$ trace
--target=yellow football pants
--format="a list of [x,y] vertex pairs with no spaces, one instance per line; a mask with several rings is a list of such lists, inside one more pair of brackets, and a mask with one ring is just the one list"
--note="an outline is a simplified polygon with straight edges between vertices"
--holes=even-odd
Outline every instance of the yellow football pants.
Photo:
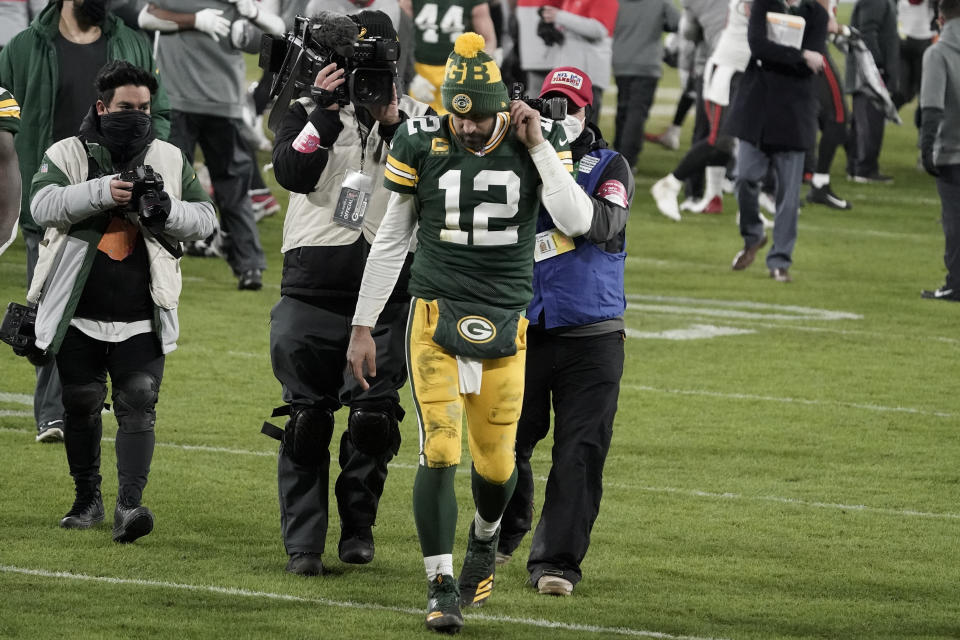
[[483,361],[481,389],[479,394],[460,394],[457,358],[436,344],[432,338],[437,325],[438,302],[415,299],[408,324],[407,362],[420,431],[420,463],[431,468],[441,468],[457,465],[461,458],[461,434],[464,410],[466,414],[469,449],[477,472],[490,483],[504,484],[514,471],[517,422],[522,407],[527,321],[521,317],[516,341],[517,353],[512,356]]

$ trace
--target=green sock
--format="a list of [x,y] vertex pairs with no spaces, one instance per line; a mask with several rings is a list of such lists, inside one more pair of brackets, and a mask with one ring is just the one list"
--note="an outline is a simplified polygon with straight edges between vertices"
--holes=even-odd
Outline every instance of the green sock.
[[517,482],[517,471],[515,467],[511,475],[505,483],[501,485],[495,484],[483,478],[476,470],[474,466],[471,467],[473,497],[480,517],[489,522],[494,522],[500,519],[512,495]]
[[414,517],[422,550],[423,556],[427,557],[452,553],[454,544],[458,511],[454,487],[454,481],[457,467],[431,468],[422,465],[418,467],[415,478],[413,494],[413,503]]

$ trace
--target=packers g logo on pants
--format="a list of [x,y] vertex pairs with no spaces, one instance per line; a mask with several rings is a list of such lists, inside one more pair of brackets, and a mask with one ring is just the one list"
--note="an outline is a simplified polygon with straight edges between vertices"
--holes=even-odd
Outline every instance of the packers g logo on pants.
[[477,344],[483,344],[492,341],[496,336],[496,328],[490,321],[483,317],[475,316],[466,316],[460,319],[457,324],[457,330],[460,336],[466,341]]

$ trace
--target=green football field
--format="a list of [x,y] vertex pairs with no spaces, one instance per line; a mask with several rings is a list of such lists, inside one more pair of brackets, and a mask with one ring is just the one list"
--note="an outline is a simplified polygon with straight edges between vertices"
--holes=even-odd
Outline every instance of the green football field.
[[[605,495],[580,584],[571,598],[541,597],[525,583],[529,536],[510,563],[498,571],[496,592],[484,609],[466,613],[465,638],[960,638],[960,438],[960,400],[957,396],[960,305],[920,299],[919,292],[943,284],[943,243],[934,181],[916,169],[915,129],[889,126],[880,168],[896,177],[893,185],[863,186],[845,182],[842,151],[834,167],[834,189],[855,204],[851,212],[804,206],[790,285],[771,281],[761,259],[745,272],[731,272],[729,263],[741,244],[734,221],[736,200],[726,195],[723,215],[687,215],[677,224],[657,213],[648,188],[678,162],[681,153],[648,146],[642,154],[628,233],[628,355],[605,481]],[[338,522],[331,523],[323,578],[306,579],[286,574],[276,494],[276,443],[258,432],[281,396],[268,357],[269,311],[280,295],[282,214],[259,224],[269,263],[262,292],[241,292],[223,260],[184,258],[180,348],[167,358],[156,427],[157,447],[145,501],[156,513],[155,532],[132,545],[114,545],[107,522],[91,531],[66,531],[56,525],[74,498],[62,445],[34,443],[32,367],[3,347],[0,358],[0,638],[424,638],[425,581],[410,505],[418,442],[412,412],[402,424],[404,446],[392,465],[375,533],[378,554],[368,566],[343,565],[336,557]],[[0,259],[0,302],[23,300],[24,250],[20,240]],[[104,414],[103,495],[109,510],[115,498],[114,417]],[[461,559],[472,509],[466,444],[457,491],[461,506],[456,563]],[[648,130],[658,131],[668,122],[677,90],[662,90]],[[549,464],[549,438],[534,457],[539,501]]]

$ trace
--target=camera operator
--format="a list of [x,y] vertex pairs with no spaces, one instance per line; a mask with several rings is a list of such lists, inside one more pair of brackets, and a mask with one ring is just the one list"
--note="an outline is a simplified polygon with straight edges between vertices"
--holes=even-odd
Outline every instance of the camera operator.
[[[405,381],[404,338],[409,302],[405,278],[395,287],[386,311],[374,331],[381,368],[375,384],[365,392],[344,370],[351,323],[367,255],[385,210],[388,192],[380,183],[393,134],[408,117],[423,115],[430,108],[403,95],[398,101],[395,87],[389,104],[338,103],[336,91],[348,87],[344,70],[331,62],[316,74],[311,97],[302,97],[291,104],[278,129],[272,158],[277,181],[291,192],[283,233],[284,263],[280,299],[271,312],[271,356],[275,376],[281,382],[290,417],[282,434],[278,460],[278,477],[282,535],[289,560],[286,571],[305,576],[321,575],[328,516],[329,446],[334,429],[334,413],[344,404],[351,408],[339,450],[340,473],[335,486],[342,531],[337,554],[344,563],[368,564],[375,554],[372,530],[390,462],[401,444],[398,422],[403,416],[397,391]],[[396,33],[386,13],[366,10],[349,17],[321,11],[311,23],[333,31],[345,28],[355,41],[360,26],[366,37],[396,40]],[[350,211],[346,205],[367,195],[369,202]]]
[[[192,168],[177,147],[155,139],[149,112],[157,83],[151,73],[124,61],[113,61],[102,67],[96,78],[97,100],[81,126],[80,135],[59,141],[48,149],[32,182],[31,210],[36,221],[47,229],[27,301],[39,304],[36,322],[36,347],[55,355],[63,390],[65,448],[77,498],[59,525],[65,528],[90,528],[105,519],[100,490],[101,411],[106,394],[106,378],[110,375],[114,410],[119,427],[115,441],[119,487],[114,517],[113,540],[128,543],[152,531],[154,514],[141,503],[154,447],[155,410],[166,354],[176,348],[178,333],[177,308],[181,282],[178,260],[160,244],[206,237],[217,228],[213,209]],[[139,167],[156,169],[154,191],[139,192],[142,185],[123,180],[115,173]]]

